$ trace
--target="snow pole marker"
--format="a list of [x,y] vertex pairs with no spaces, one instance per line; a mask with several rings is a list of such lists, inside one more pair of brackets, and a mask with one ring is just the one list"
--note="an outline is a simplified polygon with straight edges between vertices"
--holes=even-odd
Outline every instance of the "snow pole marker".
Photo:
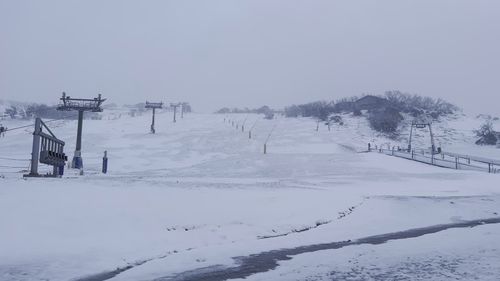
[[254,123],[250,129],[249,132],[249,139],[253,138],[252,137],[252,131],[255,127],[257,123],[258,119],[256,119]]
[[264,154],[267,154],[267,144],[272,134],[276,127],[276,124],[275,124],[267,137],[264,143]]

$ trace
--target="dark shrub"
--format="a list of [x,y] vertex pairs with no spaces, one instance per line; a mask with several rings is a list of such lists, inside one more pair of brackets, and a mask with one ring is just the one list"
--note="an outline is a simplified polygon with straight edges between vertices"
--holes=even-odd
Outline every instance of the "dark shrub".
[[497,133],[493,129],[493,125],[491,121],[489,120],[482,124],[479,129],[474,131],[477,137],[481,137],[480,138],[476,143],[476,144],[481,145],[494,145],[498,142]]
[[339,123],[343,122],[343,120],[341,116],[337,115],[330,117],[330,121],[334,123]]
[[231,112],[231,111],[230,109],[225,107],[226,108],[222,108],[217,111],[216,112],[216,113],[221,114],[226,114]]
[[371,112],[368,118],[371,127],[375,130],[385,133],[393,133],[396,131],[399,124],[403,119],[403,116],[399,112],[399,111],[393,108],[387,108]]
[[296,105],[291,105],[293,106],[285,107],[284,113],[285,112],[285,117],[297,117],[301,115],[301,109]]

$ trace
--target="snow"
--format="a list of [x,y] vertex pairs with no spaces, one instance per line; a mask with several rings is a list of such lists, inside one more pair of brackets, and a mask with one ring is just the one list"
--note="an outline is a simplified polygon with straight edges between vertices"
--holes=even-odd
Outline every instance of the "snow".
[[[257,120],[250,140],[248,134],[223,121],[225,117],[242,124],[247,115],[189,114],[172,124],[172,112],[159,112],[156,119],[156,135],[149,134],[150,111],[135,117],[109,109],[100,120],[84,120],[83,146],[84,176],[70,169],[62,179],[23,178],[18,168],[0,168],[0,223],[0,280],[72,280],[141,263],[109,280],[152,280],[203,267],[235,264],[231,258],[276,249],[361,238],[367,236],[463,220],[496,217],[500,211],[499,176],[482,172],[445,169],[375,153],[356,153],[365,149],[368,141],[383,143],[386,139],[373,133],[361,117],[344,117],[347,126],[333,126],[330,132],[323,124],[317,133],[315,121],[306,118],[265,120],[259,115],[248,115],[247,128]],[[374,246],[359,246],[296,256],[273,271],[254,275],[249,280],[299,280],[311,277],[322,279],[332,272],[346,272],[348,260],[363,252],[364,258],[357,258],[359,263],[374,263],[373,268],[396,268],[400,266],[394,252],[422,263],[453,248],[467,262],[467,252],[477,244],[483,248],[490,244],[491,259],[486,258],[477,250],[470,254],[484,259],[488,272],[499,270],[490,262],[498,260],[498,226],[491,225],[472,229],[456,229],[420,238]],[[32,128],[10,131],[0,142],[0,158],[28,159],[31,150]],[[54,134],[66,142],[65,151],[71,158],[76,136],[76,121],[58,121],[50,124]],[[101,159],[106,149],[109,157],[109,174],[100,174]],[[10,120],[5,124],[11,128],[31,122]],[[446,243],[449,232],[458,238],[457,244]],[[272,130],[267,146],[268,154],[263,155],[263,144]],[[0,166],[13,165],[14,161],[0,159]],[[497,156],[482,147],[473,148],[491,156]],[[478,265],[469,265],[463,270],[475,272]],[[468,243],[472,239],[480,239],[478,243]]]
[[471,229],[467,231],[454,230],[422,237],[393,242],[379,245],[363,245],[340,249],[300,255],[289,261],[282,262],[276,271],[258,274],[244,280],[254,281],[261,280],[368,280],[475,280],[493,281],[497,280],[500,272],[500,251],[491,245],[497,244],[500,237],[500,227],[497,225]]

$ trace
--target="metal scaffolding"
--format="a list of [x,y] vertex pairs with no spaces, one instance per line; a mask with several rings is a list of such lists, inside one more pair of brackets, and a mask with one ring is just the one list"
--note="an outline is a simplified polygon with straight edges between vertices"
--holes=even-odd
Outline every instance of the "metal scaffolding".
[[103,110],[101,106],[106,99],[102,99],[101,94],[99,94],[97,98],[90,99],[74,98],[69,97],[71,96],[66,96],[65,92],[62,92],[61,103],[58,105],[57,110],[66,111],[78,111],[78,122],[77,139],[75,151],[71,166],[73,168],[79,169],[83,168],[83,161],[81,155],[81,147],[83,118],[83,114],[85,111],[96,112],[102,112]]

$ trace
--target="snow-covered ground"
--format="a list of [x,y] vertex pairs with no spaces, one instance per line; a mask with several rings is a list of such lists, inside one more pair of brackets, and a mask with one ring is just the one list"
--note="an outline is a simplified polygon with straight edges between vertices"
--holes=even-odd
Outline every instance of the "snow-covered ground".
[[[174,125],[171,112],[159,113],[156,119],[156,135],[149,134],[150,112],[135,117],[110,111],[100,120],[85,120],[83,144],[84,176],[70,169],[62,179],[22,178],[21,167],[27,166],[31,148],[32,128],[10,131],[0,142],[0,191],[0,280],[189,280],[190,272],[198,273],[238,265],[232,257],[243,257],[268,251],[349,240],[429,226],[500,217],[500,176],[479,172],[444,169],[374,153],[358,153],[366,148],[366,142],[382,143],[387,140],[372,133],[363,118],[345,118],[347,126],[333,126],[330,132],[322,125],[317,133],[315,122],[307,118],[265,120],[259,115],[238,115],[188,114]],[[414,238],[397,240],[378,245],[358,245],[294,255],[269,271],[251,275],[248,280],[391,280],[399,278],[402,269],[408,269],[402,280],[448,280],[446,276],[461,280],[498,280],[500,276],[500,228],[497,223],[473,228],[456,228]],[[76,136],[76,121],[57,121],[49,124],[55,134],[67,143],[66,152],[71,158]],[[223,121],[225,117],[241,124],[247,116],[246,131],[256,122],[250,140],[247,134]],[[109,174],[99,174],[103,150],[109,151]],[[488,152],[474,147],[491,158],[500,159],[500,149]],[[26,125],[29,121],[9,121],[7,127]],[[272,130],[267,147],[268,154],[263,155],[263,143]]]
[[[500,159],[500,150],[494,146],[479,146],[474,144],[477,139],[473,131],[477,129],[487,120],[487,116],[471,116],[460,112],[455,114],[443,117],[432,123],[436,146],[441,147],[444,151],[449,152],[480,157]],[[410,131],[410,125],[413,119],[411,116],[406,116],[399,128],[399,136],[395,139],[389,138],[371,129],[368,121],[366,117],[368,113],[364,112],[365,116],[354,116],[351,114],[341,114],[344,125],[342,126],[335,124],[331,126],[331,131],[338,132],[338,140],[347,144],[354,145],[365,149],[368,142],[374,145],[381,146],[385,148],[396,146],[403,148],[407,148]],[[430,133],[428,128],[422,129],[414,129],[412,140],[414,149],[427,149],[431,147]],[[500,120],[496,119],[491,119],[494,129],[500,130]],[[327,126],[321,126],[321,130],[327,130]]]

